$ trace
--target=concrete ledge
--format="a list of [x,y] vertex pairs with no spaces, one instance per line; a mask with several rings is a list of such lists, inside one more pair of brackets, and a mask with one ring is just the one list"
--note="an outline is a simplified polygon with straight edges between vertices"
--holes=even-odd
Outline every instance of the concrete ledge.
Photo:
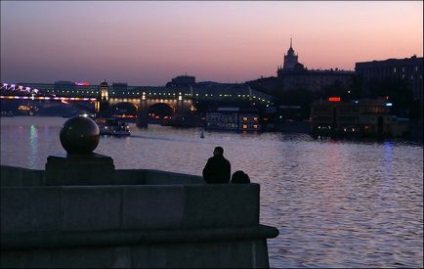
[[[69,159],[61,159],[58,167],[52,167],[51,181],[46,183],[46,172],[20,168],[1,166],[0,221],[1,256],[0,268],[206,268],[269,268],[267,245],[266,240],[278,236],[278,232],[276,228],[259,224],[259,209],[260,185],[255,183],[247,184],[205,184],[202,177],[156,170],[113,170],[113,179],[102,180],[103,172],[89,170],[90,178],[86,179],[83,172],[84,164],[78,164],[79,160],[70,160],[78,167],[77,172],[68,175],[56,168],[68,164]],[[52,175],[57,172],[61,178],[57,179]],[[75,182],[66,182],[76,177]],[[65,169],[72,170],[71,165]]]
[[238,241],[224,241],[185,243],[155,243],[125,246],[127,245],[116,246],[69,248],[59,248],[16,250],[3,251],[0,263],[2,268],[269,268],[267,244],[264,240],[251,240],[249,241],[242,240]]
[[184,174],[151,169],[120,169],[115,171],[115,177],[114,184],[121,185],[164,185],[189,184],[207,184],[201,176],[191,175]]
[[[151,169],[119,169],[109,173],[113,176],[113,180],[104,181],[103,179],[99,179],[95,180],[89,184],[86,183],[91,181],[86,179],[86,175],[80,176],[82,175],[69,174],[77,181],[73,185],[92,185],[95,183],[99,185],[159,185],[206,184],[206,183],[201,176],[192,175]],[[1,175],[0,180],[0,186],[5,187],[30,187],[50,185],[59,185],[60,181],[52,184],[46,183],[46,172],[43,170],[35,170],[17,167],[0,165],[0,171]],[[53,169],[54,173],[62,173]],[[58,157],[52,157],[54,161]]]
[[231,184],[209,185],[205,184],[185,185],[163,185],[85,186],[19,187],[1,187],[1,217],[0,224],[2,234],[26,232],[57,231],[88,231],[146,229],[218,227],[222,226],[245,225],[259,225],[259,184]]
[[222,228],[200,229],[188,229],[146,230],[118,231],[90,232],[42,232],[9,234],[3,234],[1,238],[1,249],[6,250],[52,248],[101,246],[137,245],[155,243],[166,243],[209,242],[228,240],[257,240],[265,238],[273,238],[278,236],[278,228],[263,225],[255,226],[235,226]]
[[13,187],[11,186],[20,187],[29,186],[27,187],[35,186],[39,186],[43,185],[45,173],[44,170],[35,170],[23,168],[9,166],[1,165],[0,174],[0,185],[6,187]]

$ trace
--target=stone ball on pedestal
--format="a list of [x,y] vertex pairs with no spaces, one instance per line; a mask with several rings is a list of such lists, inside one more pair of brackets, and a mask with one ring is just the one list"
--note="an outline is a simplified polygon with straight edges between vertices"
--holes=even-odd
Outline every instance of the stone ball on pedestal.
[[70,154],[90,154],[97,147],[100,140],[100,131],[98,126],[95,121],[88,117],[77,116],[70,119],[65,122],[60,132],[60,141],[64,149]]

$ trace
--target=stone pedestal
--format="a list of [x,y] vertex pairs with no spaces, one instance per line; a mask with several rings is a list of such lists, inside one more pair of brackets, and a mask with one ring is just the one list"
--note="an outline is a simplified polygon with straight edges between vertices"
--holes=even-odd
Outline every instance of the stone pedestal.
[[113,184],[115,169],[112,157],[94,153],[84,154],[68,154],[49,156],[47,159],[45,175],[46,185],[106,185]]

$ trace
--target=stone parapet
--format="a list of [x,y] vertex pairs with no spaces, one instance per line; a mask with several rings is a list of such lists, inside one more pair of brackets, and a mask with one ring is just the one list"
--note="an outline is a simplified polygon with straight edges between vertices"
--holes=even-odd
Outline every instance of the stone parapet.
[[39,232],[49,231],[54,232],[93,231],[145,229],[161,229],[194,228],[259,225],[259,184],[231,185],[204,185],[172,185],[158,186],[154,185],[134,186],[127,185],[119,186],[77,186],[43,187],[1,187],[1,234]]
[[[106,184],[54,185],[46,184],[44,171],[1,166],[0,221],[1,260],[0,268],[71,268],[115,267],[134,268],[162,268],[166,267],[179,268],[269,268],[267,244],[266,239],[278,236],[278,229],[259,224],[260,206],[260,185],[255,183],[247,184],[226,184],[212,185],[206,184],[200,176],[187,175],[155,170],[115,170],[113,181]],[[94,178],[91,182],[102,182],[100,178]]]
[[45,172],[44,170],[35,170],[17,167],[1,165],[0,170],[0,187],[22,187],[41,186],[44,184]]

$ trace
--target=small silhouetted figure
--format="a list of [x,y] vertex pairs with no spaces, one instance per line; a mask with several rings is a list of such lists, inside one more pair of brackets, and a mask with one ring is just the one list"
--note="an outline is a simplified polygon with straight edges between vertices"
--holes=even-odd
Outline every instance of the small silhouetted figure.
[[234,173],[232,176],[231,183],[238,184],[250,183],[250,179],[249,176],[243,171],[239,170],[235,172]]
[[209,158],[202,172],[204,180],[208,183],[212,184],[227,183],[230,181],[231,173],[231,165],[229,161],[223,156],[224,150],[222,147],[219,146],[214,149],[213,153],[213,157]]

